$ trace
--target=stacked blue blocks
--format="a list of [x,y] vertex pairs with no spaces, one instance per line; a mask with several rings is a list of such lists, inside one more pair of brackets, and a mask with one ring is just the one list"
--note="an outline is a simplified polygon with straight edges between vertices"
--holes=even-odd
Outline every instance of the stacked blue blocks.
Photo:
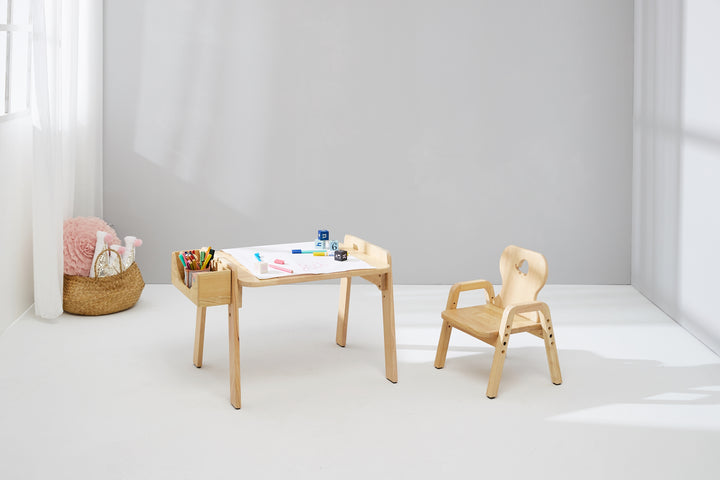
[[[336,240],[329,240],[329,230],[318,230],[318,236],[314,243],[314,248],[321,250],[327,250],[335,252],[339,249],[339,242]],[[346,253],[345,256],[342,260],[347,260]],[[334,255],[335,259],[339,260],[338,256]]]

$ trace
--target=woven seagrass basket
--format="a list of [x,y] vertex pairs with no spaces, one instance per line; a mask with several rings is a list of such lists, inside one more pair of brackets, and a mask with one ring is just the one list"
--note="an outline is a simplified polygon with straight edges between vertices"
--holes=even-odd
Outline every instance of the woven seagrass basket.
[[[64,275],[63,298],[63,311],[73,314],[93,316],[109,314],[128,309],[136,304],[145,285],[139,268],[134,261],[128,268],[115,275],[100,277],[92,277]],[[115,250],[109,249],[108,256],[111,251],[119,256]],[[97,259],[94,267],[97,272]]]

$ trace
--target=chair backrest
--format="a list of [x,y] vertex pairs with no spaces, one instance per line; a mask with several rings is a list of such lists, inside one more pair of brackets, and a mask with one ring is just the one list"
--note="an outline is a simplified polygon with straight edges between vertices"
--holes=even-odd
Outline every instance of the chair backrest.
[[[518,303],[536,301],[538,293],[546,282],[548,273],[547,261],[543,254],[511,245],[504,249],[500,259],[500,270],[503,282],[500,293],[495,298],[494,304],[503,308],[508,305]],[[526,269],[526,274],[522,271]]]

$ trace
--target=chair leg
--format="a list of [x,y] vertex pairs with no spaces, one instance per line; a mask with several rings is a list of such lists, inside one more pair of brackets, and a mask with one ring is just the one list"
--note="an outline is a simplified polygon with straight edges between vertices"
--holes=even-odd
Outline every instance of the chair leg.
[[500,335],[497,341],[486,394],[487,397],[492,399],[496,397],[498,392],[500,382],[508,345],[509,341],[509,335],[504,338]]
[[434,364],[435,368],[442,369],[444,366],[449,345],[452,328],[449,324],[447,320],[443,320],[438,346],[436,354],[436,358]]
[[553,384],[558,385],[562,384],[562,380],[558,356],[555,339],[555,336],[550,317],[541,316],[542,320],[541,321],[543,325],[543,337],[545,344],[547,358],[552,381]]

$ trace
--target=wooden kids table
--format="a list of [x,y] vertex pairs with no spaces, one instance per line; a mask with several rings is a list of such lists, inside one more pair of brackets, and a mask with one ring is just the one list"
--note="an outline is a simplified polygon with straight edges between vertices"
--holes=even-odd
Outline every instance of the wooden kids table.
[[196,273],[191,289],[186,286],[184,280],[185,271],[177,251],[171,254],[171,282],[197,306],[193,364],[200,369],[202,364],[206,310],[209,306],[228,305],[229,353],[230,403],[238,410],[241,406],[239,339],[239,309],[242,305],[242,287],[259,287],[289,284],[341,278],[339,307],[337,320],[336,343],[344,347],[346,343],[351,277],[360,277],[376,285],[381,290],[386,378],[393,383],[397,383],[397,365],[392,274],[391,257],[388,251],[351,235],[346,235],[340,248],[376,268],[362,269],[331,273],[292,275],[266,279],[259,279],[238,262],[235,258],[221,251],[216,252],[216,270]]

